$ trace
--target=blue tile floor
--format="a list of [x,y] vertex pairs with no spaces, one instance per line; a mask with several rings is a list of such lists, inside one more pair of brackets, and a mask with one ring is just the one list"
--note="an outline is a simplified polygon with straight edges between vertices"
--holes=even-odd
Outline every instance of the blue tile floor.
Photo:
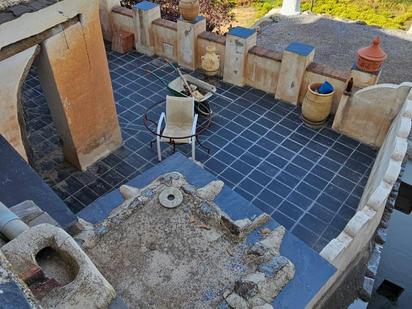
[[[201,135],[201,140],[211,151],[210,156],[203,148],[197,147],[197,159],[203,163],[205,168],[288,229],[316,250],[320,250],[333,238],[337,236],[354,213],[361,196],[376,155],[375,150],[331,130],[330,125],[315,131],[301,122],[299,108],[274,100],[273,95],[248,87],[233,86],[217,79],[208,80],[217,86],[219,92],[231,100],[215,96],[209,102],[215,114],[210,128]],[[74,212],[78,212],[99,197],[135,177],[157,163],[155,147],[151,148],[149,143],[153,138],[143,126],[143,116],[145,109],[164,98],[168,92],[165,86],[147,71],[152,71],[169,81],[178,76],[162,59],[148,57],[135,52],[124,55],[113,52],[107,46],[107,53],[119,120],[122,129],[124,147],[95,164],[85,172],[79,172],[63,160],[60,141],[53,123],[33,67],[23,87],[23,108],[27,134],[31,150],[32,165]],[[191,148],[179,145],[176,150],[188,156]],[[170,145],[163,149],[164,158],[173,153]],[[192,74],[202,76],[197,71]]]

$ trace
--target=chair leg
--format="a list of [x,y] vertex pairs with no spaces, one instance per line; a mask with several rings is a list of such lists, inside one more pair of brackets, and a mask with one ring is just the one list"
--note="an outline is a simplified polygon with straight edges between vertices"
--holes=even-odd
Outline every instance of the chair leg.
[[196,138],[194,137],[192,137],[192,160],[195,161],[195,150]]
[[160,138],[158,136],[156,140],[157,145],[158,159],[159,163],[162,159],[161,152]]

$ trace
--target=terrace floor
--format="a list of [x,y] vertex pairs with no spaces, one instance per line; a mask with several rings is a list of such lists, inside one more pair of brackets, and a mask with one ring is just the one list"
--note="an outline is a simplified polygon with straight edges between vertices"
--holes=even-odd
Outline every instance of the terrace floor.
[[[333,131],[328,127],[316,130],[310,128],[301,122],[299,108],[274,100],[273,95],[248,87],[239,87],[224,83],[218,79],[212,79],[220,92],[234,101],[229,101],[216,96],[209,102],[214,112],[213,124],[201,137],[204,144],[211,149],[210,155],[197,146],[197,159],[204,164],[205,168],[259,208],[268,213],[276,220],[319,252],[331,239],[337,236],[355,212],[377,152],[366,146]],[[157,163],[155,146],[151,149],[149,143],[153,138],[143,126],[143,115],[146,108],[163,99],[168,92],[164,85],[146,71],[151,70],[167,80],[175,79],[178,75],[164,62],[158,58],[151,58],[134,52],[124,55],[113,52],[107,47],[107,52],[118,114],[124,141],[123,147],[83,172],[77,170],[64,161],[60,141],[53,123],[34,68],[30,72],[23,89],[23,107],[28,138],[32,149],[33,167],[65,202],[75,214],[101,196],[140,174]],[[176,150],[190,157],[190,147],[178,146]],[[173,152],[169,146],[162,151],[164,159]]]

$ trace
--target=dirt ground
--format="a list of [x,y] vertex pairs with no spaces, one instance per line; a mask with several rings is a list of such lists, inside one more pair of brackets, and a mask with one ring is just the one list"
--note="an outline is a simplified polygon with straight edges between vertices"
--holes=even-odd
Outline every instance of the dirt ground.
[[380,81],[380,83],[400,83],[406,81],[412,81],[412,35],[400,30],[386,30],[351,22],[328,18],[323,16],[303,14],[299,16],[290,17],[274,15],[275,22],[267,19],[260,24],[262,31],[258,36],[258,41],[257,45],[271,49],[281,51],[285,49],[290,42],[297,41],[310,44],[316,47],[315,61],[326,64],[338,69],[345,70],[350,70],[356,58],[356,51],[360,48],[369,45],[375,36],[379,35],[382,40],[382,47],[388,55],[388,58],[384,65]]

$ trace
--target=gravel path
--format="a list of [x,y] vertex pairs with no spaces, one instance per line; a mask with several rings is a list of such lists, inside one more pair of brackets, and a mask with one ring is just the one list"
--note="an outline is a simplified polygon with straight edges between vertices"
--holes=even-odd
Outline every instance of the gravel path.
[[404,31],[390,30],[385,30],[378,28],[340,20],[328,18],[323,16],[302,14],[303,15],[292,17],[288,17],[276,15],[271,17],[276,21],[269,19],[263,20],[260,24],[262,31],[258,36],[258,45],[267,48],[280,51],[284,50],[289,43],[293,41],[298,41],[310,44],[316,47],[315,61],[321,63],[327,64],[335,68],[343,70],[349,70],[356,59],[356,51],[361,47],[368,46],[376,35],[380,35],[382,40],[382,47],[389,56],[384,65],[380,83],[400,83],[406,81],[412,81],[412,34],[408,34]]

